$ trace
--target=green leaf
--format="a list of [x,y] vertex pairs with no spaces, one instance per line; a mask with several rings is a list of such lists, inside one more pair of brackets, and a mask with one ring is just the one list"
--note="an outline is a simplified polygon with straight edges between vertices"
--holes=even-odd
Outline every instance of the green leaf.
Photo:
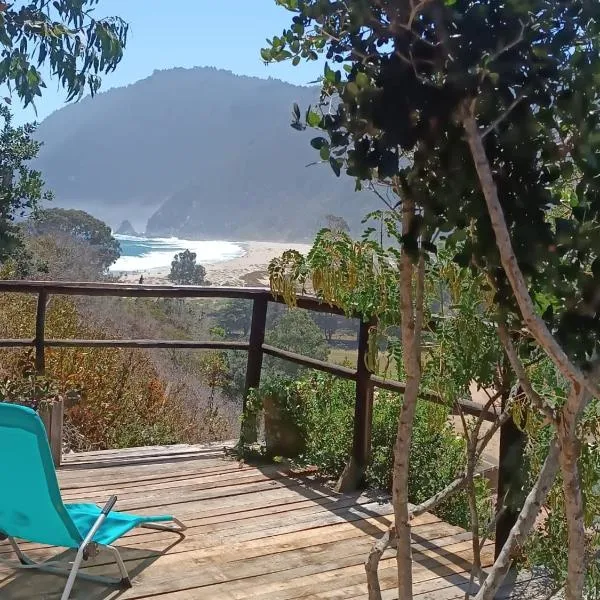
[[269,62],[271,60],[272,54],[270,50],[265,48],[264,48],[260,50],[261,57],[265,62]]
[[358,86],[355,81],[351,81],[346,84],[345,89],[348,93],[354,96],[358,95],[358,94],[360,90]]
[[327,145],[323,145],[320,149],[320,156],[323,161],[329,160],[330,156],[330,150],[328,146]]
[[327,141],[325,138],[321,137],[316,137],[312,139],[310,143],[312,147],[318,150],[320,150],[323,146],[327,145]]
[[309,126],[313,127],[317,127],[320,125],[321,121],[321,116],[317,113],[313,111],[309,110],[307,114],[307,119],[306,119]]
[[369,78],[364,72],[359,72],[356,76],[355,81],[359,88],[364,88],[368,87],[370,83]]
[[292,65],[295,66],[297,66],[300,62],[301,59],[300,56],[295,56],[292,61]]
[[328,64],[329,63],[325,63],[324,70],[324,76],[325,80],[331,83],[335,83],[336,81],[336,72],[331,69]]

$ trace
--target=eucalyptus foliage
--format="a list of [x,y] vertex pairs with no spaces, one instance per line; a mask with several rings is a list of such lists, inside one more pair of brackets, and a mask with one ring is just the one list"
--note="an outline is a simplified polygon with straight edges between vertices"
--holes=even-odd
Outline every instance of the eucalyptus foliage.
[[82,96],[87,88],[91,94],[97,93],[101,83],[100,74],[112,72],[121,60],[127,39],[128,25],[118,17],[100,17],[95,14],[100,0],[31,0],[27,2],[13,2],[0,2],[0,84],[7,84],[27,106],[38,96],[42,96],[42,89],[46,87],[43,74],[46,68],[66,91],[68,101]]

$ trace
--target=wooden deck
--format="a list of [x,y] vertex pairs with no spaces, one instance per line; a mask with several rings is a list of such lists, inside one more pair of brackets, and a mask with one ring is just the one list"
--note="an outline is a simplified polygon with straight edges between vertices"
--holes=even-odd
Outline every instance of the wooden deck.
[[[171,513],[190,526],[184,539],[171,533],[136,530],[118,542],[134,583],[133,589],[122,591],[78,581],[72,595],[73,600],[137,599],[174,600],[208,600],[361,599],[367,598],[363,562],[373,541],[391,522],[392,507],[361,494],[341,495],[276,466],[253,467],[228,459],[220,446],[175,446],[163,448],[147,448],[79,454],[67,457],[59,476],[65,502],[90,501],[103,504],[112,493],[118,495],[117,509],[147,514]],[[449,600],[463,597],[468,580],[471,554],[469,533],[427,514],[415,520],[413,527],[415,596],[419,599]],[[56,576],[0,567],[0,600],[57,600],[66,580]],[[395,599],[395,561],[390,550],[380,565],[385,600]],[[92,562],[89,571],[98,574],[117,574],[103,554]],[[44,559],[56,554],[46,547],[30,544],[24,547],[34,558]],[[8,559],[9,546],[0,543],[0,555]],[[484,555],[488,563],[492,557],[490,547]]]

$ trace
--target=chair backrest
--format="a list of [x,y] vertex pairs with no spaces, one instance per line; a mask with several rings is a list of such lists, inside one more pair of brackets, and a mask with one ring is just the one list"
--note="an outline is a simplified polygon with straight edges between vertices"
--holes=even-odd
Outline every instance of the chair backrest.
[[36,412],[29,408],[0,402],[0,533],[13,537],[44,544],[74,548],[81,543],[82,537],[66,510],[62,500],[44,426]]

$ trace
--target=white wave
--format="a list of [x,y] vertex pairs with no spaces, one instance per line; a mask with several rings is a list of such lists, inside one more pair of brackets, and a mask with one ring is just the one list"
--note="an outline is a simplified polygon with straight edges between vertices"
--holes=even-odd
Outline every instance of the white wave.
[[136,243],[138,249],[148,250],[137,256],[124,254],[110,267],[110,271],[115,272],[143,271],[169,267],[176,254],[186,249],[196,253],[196,262],[205,265],[226,261],[243,255],[245,251],[243,247],[235,243],[226,241],[203,241],[185,240],[177,238],[147,238],[118,235],[116,239]]

